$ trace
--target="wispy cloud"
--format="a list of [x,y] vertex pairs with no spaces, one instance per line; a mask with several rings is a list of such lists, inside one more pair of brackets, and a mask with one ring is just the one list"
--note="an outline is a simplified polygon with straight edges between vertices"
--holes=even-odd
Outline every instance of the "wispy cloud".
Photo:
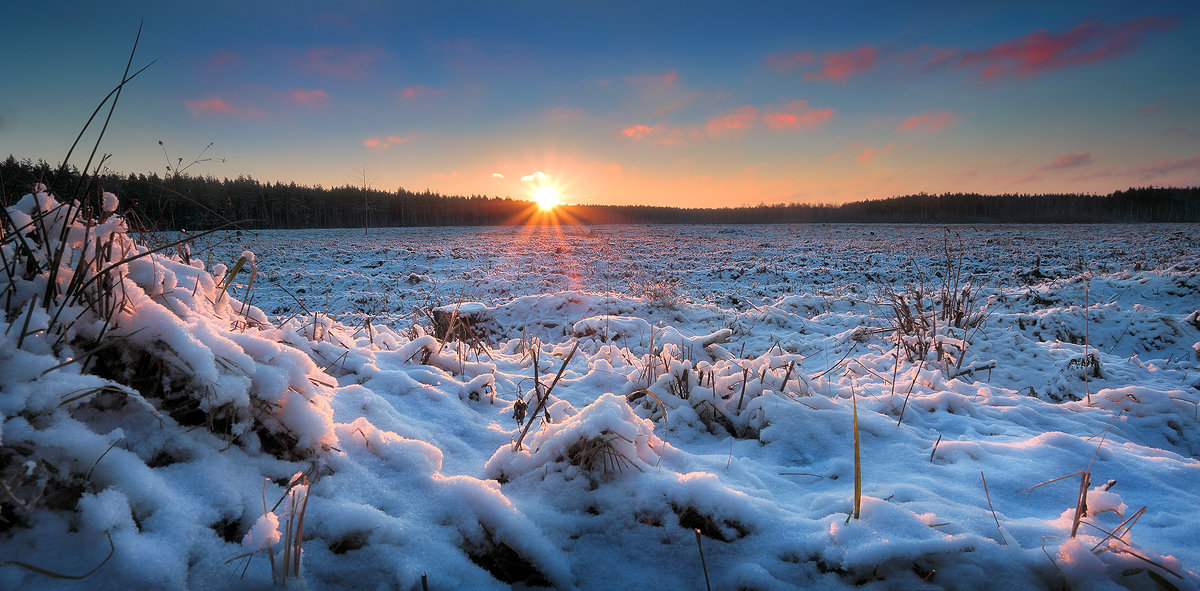
[[869,147],[858,154],[855,158],[856,161],[860,163],[868,163],[873,161],[880,156],[894,151],[896,145],[894,142],[890,142],[881,148]]
[[260,117],[263,113],[261,109],[253,106],[239,107],[218,96],[210,96],[205,98],[185,101],[187,109],[194,115],[200,116],[207,115],[221,115],[243,117]]
[[226,113],[235,114],[239,111],[220,97],[213,96],[206,98],[186,101],[187,108],[194,114],[213,113]]
[[546,179],[547,175],[540,170],[525,176],[521,177],[521,182],[531,182],[542,181]]
[[314,48],[306,52],[301,60],[301,68],[309,72],[329,76],[354,79],[362,78],[382,54],[382,50],[375,48],[354,48],[334,46]]
[[1152,163],[1138,167],[1129,172],[1136,175],[1142,180],[1148,180],[1175,173],[1192,173],[1200,176],[1200,155],[1187,158],[1168,158]]
[[771,54],[766,57],[766,63],[768,67],[775,69],[790,70],[800,66],[810,65],[816,61],[816,56],[810,51],[798,51],[782,52]]
[[656,109],[653,113],[657,116],[664,116],[683,107],[697,97],[702,94],[698,91],[692,91],[680,96],[670,103]]
[[767,128],[779,131],[798,131],[813,128],[831,119],[835,112],[832,108],[811,108],[806,100],[795,100],[780,108],[775,109],[767,108],[766,112],[753,105],[744,105],[709,118],[701,127],[675,127],[658,124],[654,125],[641,124],[623,128],[620,134],[634,140],[648,140],[661,144],[677,144],[706,137],[718,137],[732,133]]
[[1176,16],[1149,16],[1110,25],[1098,20],[1084,22],[1065,32],[1055,33],[1044,29],[982,49],[964,50],[945,48],[935,48],[934,55],[922,64],[923,69],[945,65],[976,70],[983,79],[999,79],[1009,77],[1030,77],[1063,68],[1108,60],[1123,56],[1135,50],[1154,34],[1172,29],[1181,19]]
[[407,143],[415,139],[411,136],[402,137],[398,136],[389,136],[382,138],[367,138],[362,142],[366,147],[374,149],[388,149],[394,146]]
[[768,113],[763,117],[769,128],[780,130],[802,130],[812,128],[831,119],[835,113],[834,109],[826,107],[818,109],[810,108],[806,100],[791,101],[785,108],[775,112]]
[[202,60],[199,67],[208,74],[240,67],[243,62],[242,56],[235,52],[227,49],[222,49]]
[[645,94],[652,95],[661,94],[673,89],[678,81],[680,76],[678,71],[673,70],[668,72],[659,74],[645,74],[624,76],[624,80],[628,83],[636,87]]
[[493,172],[491,175],[492,178],[500,180],[502,180],[506,177],[501,173],[497,172]]
[[622,134],[626,137],[637,139],[641,139],[653,133],[660,128],[659,126],[635,125],[622,130]]
[[1094,161],[1089,151],[1088,152],[1076,153],[1064,154],[1056,157],[1048,164],[1039,169],[1045,171],[1059,170],[1086,166],[1092,164]]
[[407,100],[413,100],[428,96],[437,96],[444,95],[449,92],[445,89],[428,87],[421,85],[414,85],[401,90],[396,94],[401,98]]
[[329,105],[331,101],[329,94],[325,90],[317,89],[293,88],[288,91],[287,95],[291,101],[305,107],[312,109],[318,109],[323,108]]
[[818,69],[805,72],[803,80],[841,82],[870,70],[886,60],[906,62],[918,73],[948,68],[972,71],[985,80],[1030,77],[1065,68],[1116,59],[1135,51],[1155,35],[1173,29],[1182,19],[1177,15],[1161,15],[1136,18],[1112,24],[1099,20],[1085,21],[1065,31],[1056,32],[1044,29],[988,46],[971,48],[938,46],[926,44],[907,50],[882,52],[872,45],[832,52],[793,51],[768,54],[765,59],[768,68],[784,71],[808,68],[818,63]]
[[820,71],[804,73],[803,79],[816,81],[827,80],[839,83],[845,82],[852,76],[870,69],[877,62],[877,52],[874,46],[864,46],[859,48],[837,52],[827,52],[822,54]]
[[712,135],[719,135],[731,131],[748,129],[759,116],[759,109],[749,105],[745,105],[734,110],[708,120],[704,127],[705,131]]
[[1164,102],[1160,100],[1148,105],[1142,107],[1137,110],[1136,113],[1141,116],[1155,114],[1163,112],[1166,108]]
[[953,111],[942,111],[935,113],[924,113],[910,116],[898,126],[897,130],[914,130],[923,129],[929,131],[934,131],[940,129],[949,125],[960,119]]
[[1170,184],[1187,185],[1193,185],[1200,182],[1200,155],[1184,158],[1167,157],[1156,161],[1127,168],[1120,168],[1115,165],[1074,177],[1070,180],[1078,182],[1096,179],[1117,178],[1122,182],[1133,183],[1163,181],[1162,177],[1169,177],[1164,181]]

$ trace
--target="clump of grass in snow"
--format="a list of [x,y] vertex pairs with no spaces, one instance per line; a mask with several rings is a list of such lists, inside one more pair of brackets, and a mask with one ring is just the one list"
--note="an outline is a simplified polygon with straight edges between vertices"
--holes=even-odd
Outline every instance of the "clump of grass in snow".
[[631,294],[641,299],[651,306],[672,310],[678,309],[683,302],[683,296],[680,292],[680,285],[675,281],[664,278],[650,278],[644,276],[630,281],[629,286]]
[[923,274],[901,291],[886,286],[881,295],[881,302],[892,320],[891,330],[895,331],[898,346],[903,349],[909,362],[923,359],[932,351],[936,353],[936,362],[944,363],[947,377],[951,375],[950,365],[960,368],[969,346],[969,335],[983,327],[989,314],[980,294],[984,283],[974,276],[964,272],[965,249],[953,243],[946,237],[943,247],[943,257],[938,269],[941,284],[933,288],[928,287]]
[[615,443],[619,439],[629,443],[634,443],[619,434],[605,430],[595,437],[578,441],[566,450],[566,455],[570,463],[578,466],[589,472],[601,472],[606,474],[614,471],[623,473],[625,466],[632,467],[640,471],[642,470],[634,461],[617,449]]
[[[244,558],[241,576],[245,575],[254,556],[265,551],[269,557],[273,580],[286,587],[288,578],[298,578],[300,573],[304,524],[308,505],[310,484],[306,474],[297,471],[289,481],[283,495],[272,508],[267,509],[265,483],[263,493],[263,512],[243,538],[243,547],[248,551],[228,559],[225,563],[230,564]],[[282,554],[277,561],[275,546],[283,542]],[[284,513],[280,515],[275,512],[283,504]],[[279,529],[283,517],[283,532]]]

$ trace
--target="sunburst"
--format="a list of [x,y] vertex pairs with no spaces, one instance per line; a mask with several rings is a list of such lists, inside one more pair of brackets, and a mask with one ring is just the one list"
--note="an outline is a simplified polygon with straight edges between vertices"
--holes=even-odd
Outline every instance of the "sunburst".
[[552,185],[542,185],[535,191],[534,198],[539,208],[543,211],[549,211],[554,209],[560,202],[559,196],[557,191]]

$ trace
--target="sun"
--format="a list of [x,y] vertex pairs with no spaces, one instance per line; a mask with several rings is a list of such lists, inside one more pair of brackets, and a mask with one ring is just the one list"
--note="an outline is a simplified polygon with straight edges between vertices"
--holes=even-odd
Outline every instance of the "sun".
[[534,197],[539,208],[544,211],[549,211],[555,208],[560,202],[558,193],[556,189],[549,185],[543,185],[536,190]]

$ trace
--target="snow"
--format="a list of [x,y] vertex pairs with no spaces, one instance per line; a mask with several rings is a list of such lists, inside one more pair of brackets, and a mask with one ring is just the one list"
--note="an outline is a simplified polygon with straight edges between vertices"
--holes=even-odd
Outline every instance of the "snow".
[[279,518],[274,512],[266,512],[257,520],[243,538],[242,543],[244,549],[251,553],[267,550],[275,546],[283,538],[279,529]]
[[[104,564],[84,581],[88,588],[264,588],[284,575],[281,560],[291,532],[301,537],[299,588],[419,588],[424,573],[431,588],[698,588],[704,583],[696,531],[713,588],[1155,588],[1161,579],[1181,589],[1198,589],[1200,455],[1200,276],[1196,226],[992,227],[791,226],[739,227],[461,228],[227,233],[156,253],[130,235],[119,215],[84,221],[43,191],[9,206],[2,251],[11,274],[0,351],[0,588],[75,589],[80,583],[44,576],[13,561],[71,575]],[[954,269],[942,258],[949,243],[968,282],[964,316],[898,332],[890,294],[936,293]],[[431,335],[434,309],[469,316],[487,338],[443,342]],[[861,450],[862,514],[854,520],[853,415],[856,406]],[[92,281],[104,267],[109,242],[115,257],[139,257]],[[513,418],[518,399],[529,406],[523,424]],[[43,294],[52,280],[61,287],[46,307]],[[1086,510],[1076,519],[1084,473]]]

